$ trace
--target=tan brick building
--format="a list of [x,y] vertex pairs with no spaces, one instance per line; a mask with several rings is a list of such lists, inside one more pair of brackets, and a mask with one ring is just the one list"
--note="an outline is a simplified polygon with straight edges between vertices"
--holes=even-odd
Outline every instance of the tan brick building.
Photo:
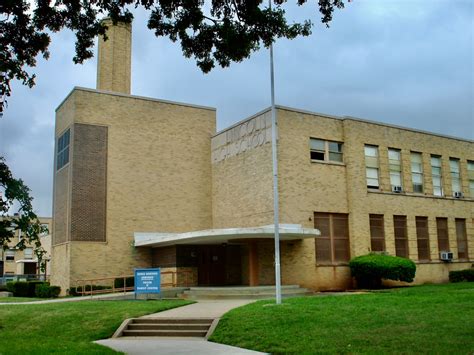
[[[81,279],[131,274],[134,268],[158,266],[165,270],[189,270],[196,285],[261,285],[274,283],[273,215],[270,113],[267,109],[220,132],[215,132],[215,109],[130,95],[131,26],[121,25],[110,29],[108,41],[99,43],[98,86],[96,90],[75,88],[57,109],[55,166],[52,282],[66,289]],[[350,258],[373,251],[381,251],[410,258],[417,263],[416,283],[446,281],[450,270],[470,267],[474,254],[474,142],[348,117],[336,117],[283,107],[277,107],[282,282],[317,289],[338,289],[352,286],[347,264]],[[449,262],[440,260],[440,251],[453,251],[454,259]]]

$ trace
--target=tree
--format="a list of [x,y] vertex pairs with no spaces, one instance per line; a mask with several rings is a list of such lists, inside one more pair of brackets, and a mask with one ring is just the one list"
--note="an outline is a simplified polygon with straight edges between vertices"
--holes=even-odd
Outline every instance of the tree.
[[[128,9],[129,6],[142,7],[150,12],[148,27],[158,36],[166,36],[174,42],[179,41],[185,57],[194,57],[200,69],[207,74],[216,64],[225,67],[229,66],[231,62],[239,62],[248,57],[263,44],[266,48],[277,38],[292,38],[311,35],[312,22],[308,20],[298,23],[289,24],[282,6],[288,0],[273,0],[275,6],[271,8],[265,5],[262,0],[215,0],[206,4],[204,0],[95,0],[91,1],[81,0],[56,1],[36,0],[31,8],[30,1],[14,0],[1,0],[0,5],[0,115],[5,105],[3,98],[11,95],[11,81],[17,79],[31,88],[35,83],[35,74],[30,73],[28,68],[35,67],[37,55],[49,58],[50,32],[57,32],[64,28],[72,30],[76,35],[76,51],[73,61],[78,64],[93,56],[92,49],[96,35],[105,35],[105,28],[100,19],[107,15],[114,21],[131,21],[132,15]],[[318,5],[322,23],[329,25],[334,9],[344,7],[344,0],[313,0]],[[309,0],[295,0],[298,6],[305,5]]]
[[[45,261],[44,259],[45,251],[41,245],[40,236],[43,233],[48,231],[40,222],[37,216],[33,211],[32,202],[32,197],[30,197],[30,189],[25,185],[21,179],[15,179],[5,162],[4,158],[0,156],[0,190],[4,190],[4,196],[0,194],[0,244],[3,250],[8,249],[17,231],[21,231],[23,238],[14,246],[20,250],[25,249],[28,245],[32,245],[36,254],[41,271],[45,271]],[[8,216],[9,210],[18,205],[18,212],[12,216]]]

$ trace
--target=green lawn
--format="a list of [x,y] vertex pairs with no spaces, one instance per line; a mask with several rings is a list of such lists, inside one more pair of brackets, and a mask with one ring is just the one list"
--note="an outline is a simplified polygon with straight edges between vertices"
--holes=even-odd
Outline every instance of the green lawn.
[[31,305],[0,305],[0,354],[49,354],[53,353],[62,354],[107,354],[116,352],[108,348],[92,343],[92,341],[110,337],[122,322],[126,318],[136,317],[192,303],[188,301],[81,301]]
[[375,354],[398,353],[410,354],[414,353],[431,354],[451,353],[456,354],[474,354],[474,283],[460,283],[456,284],[434,285],[395,289],[388,291],[357,295],[297,298],[285,300],[281,306],[270,305],[272,301],[260,301],[231,311],[223,317],[211,338],[212,341],[272,353],[344,353],[348,354],[369,353]]

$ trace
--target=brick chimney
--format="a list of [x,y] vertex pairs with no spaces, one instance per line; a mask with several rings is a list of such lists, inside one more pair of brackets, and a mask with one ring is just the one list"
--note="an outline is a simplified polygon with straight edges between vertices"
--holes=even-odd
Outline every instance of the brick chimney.
[[114,26],[111,19],[105,19],[103,22],[108,28],[106,32],[108,38],[105,42],[102,36],[99,36],[98,47],[97,89],[102,90],[130,94],[131,82],[131,57],[132,27],[131,23],[119,22]]

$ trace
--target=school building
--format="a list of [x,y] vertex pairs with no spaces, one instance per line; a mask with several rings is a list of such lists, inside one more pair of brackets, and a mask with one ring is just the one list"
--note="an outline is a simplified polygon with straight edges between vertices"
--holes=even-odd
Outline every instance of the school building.
[[[274,285],[273,200],[270,109],[266,109],[220,132],[216,132],[216,112],[213,108],[131,95],[131,24],[109,24],[108,41],[99,40],[97,89],[75,87],[56,110],[52,283],[66,290],[81,280],[132,274],[136,267],[160,267],[164,270],[185,271],[190,274],[189,285]],[[353,286],[347,262],[353,257],[375,251],[410,258],[418,265],[415,283],[447,282],[449,271],[471,267],[474,256],[474,141],[349,117],[340,117],[277,106],[282,284],[299,284],[314,290],[344,289]]]

